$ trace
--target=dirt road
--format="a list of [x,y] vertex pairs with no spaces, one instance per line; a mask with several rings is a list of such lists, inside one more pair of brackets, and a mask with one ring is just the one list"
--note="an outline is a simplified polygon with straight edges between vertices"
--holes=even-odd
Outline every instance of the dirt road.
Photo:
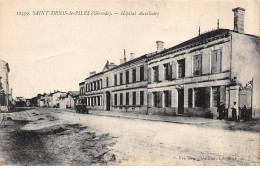
[[259,133],[243,131],[231,131],[190,125],[159,122],[138,120],[110,117],[71,113],[53,109],[39,109],[24,112],[19,114],[25,118],[12,116],[13,120],[7,120],[5,123],[1,122],[0,135],[1,139],[0,146],[0,165],[7,165],[12,164],[21,165],[260,165],[259,150]]

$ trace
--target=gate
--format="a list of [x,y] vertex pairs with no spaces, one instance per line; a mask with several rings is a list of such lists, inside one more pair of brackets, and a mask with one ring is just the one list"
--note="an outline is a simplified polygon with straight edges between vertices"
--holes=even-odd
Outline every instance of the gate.
[[239,90],[239,101],[238,105],[239,109],[239,116],[244,119],[244,118],[249,119],[247,118],[252,118],[253,96],[253,78],[252,80],[248,82],[245,86],[241,86]]

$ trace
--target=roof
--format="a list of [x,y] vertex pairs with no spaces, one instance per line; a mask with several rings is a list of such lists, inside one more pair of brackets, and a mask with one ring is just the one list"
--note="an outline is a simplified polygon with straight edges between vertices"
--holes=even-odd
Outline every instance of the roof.
[[[128,61],[124,63],[114,67],[102,72],[100,72],[85,79],[86,80],[102,74],[109,71],[119,68],[124,66],[138,61],[146,58],[151,55],[155,54],[155,52],[152,53],[146,54],[145,54],[141,56]],[[83,84],[83,83],[82,81],[79,85]]]
[[154,59],[154,56],[158,56],[160,57],[165,55],[169,53],[167,52],[174,51],[176,52],[187,49],[200,44],[204,42],[208,42],[208,40],[212,40],[216,37],[227,35],[229,34],[230,30],[228,29],[217,29],[209,32],[204,33],[197,36],[184,42],[170,48],[164,50],[158,53],[157,53],[150,58],[148,59],[150,60]]
[[75,96],[79,96],[80,92],[78,91],[69,91],[68,93],[71,95],[75,97]]

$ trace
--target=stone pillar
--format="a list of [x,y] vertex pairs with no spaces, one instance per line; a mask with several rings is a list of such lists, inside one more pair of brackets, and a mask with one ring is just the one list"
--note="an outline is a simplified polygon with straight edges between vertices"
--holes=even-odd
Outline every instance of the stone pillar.
[[195,106],[195,91],[193,87],[192,92],[192,108],[196,107]]
[[230,91],[229,89],[230,95],[230,105],[233,105],[233,101],[234,103],[235,101],[237,106],[236,107],[237,115],[239,111],[238,109],[239,99],[239,86],[237,85],[234,86],[230,86]]
[[165,106],[165,94],[163,90],[162,92],[162,108],[166,107]]

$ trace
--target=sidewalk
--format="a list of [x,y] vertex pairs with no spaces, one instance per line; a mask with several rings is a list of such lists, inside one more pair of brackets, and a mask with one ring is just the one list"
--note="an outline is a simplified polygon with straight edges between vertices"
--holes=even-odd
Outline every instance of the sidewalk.
[[168,122],[172,123],[187,124],[202,124],[215,122],[218,120],[204,118],[200,117],[192,117],[174,116],[156,115],[148,115],[126,112],[122,113],[118,112],[100,111],[94,110],[89,110],[89,114],[91,114],[99,116],[103,116],[114,117],[132,119],[136,119],[153,121]]

